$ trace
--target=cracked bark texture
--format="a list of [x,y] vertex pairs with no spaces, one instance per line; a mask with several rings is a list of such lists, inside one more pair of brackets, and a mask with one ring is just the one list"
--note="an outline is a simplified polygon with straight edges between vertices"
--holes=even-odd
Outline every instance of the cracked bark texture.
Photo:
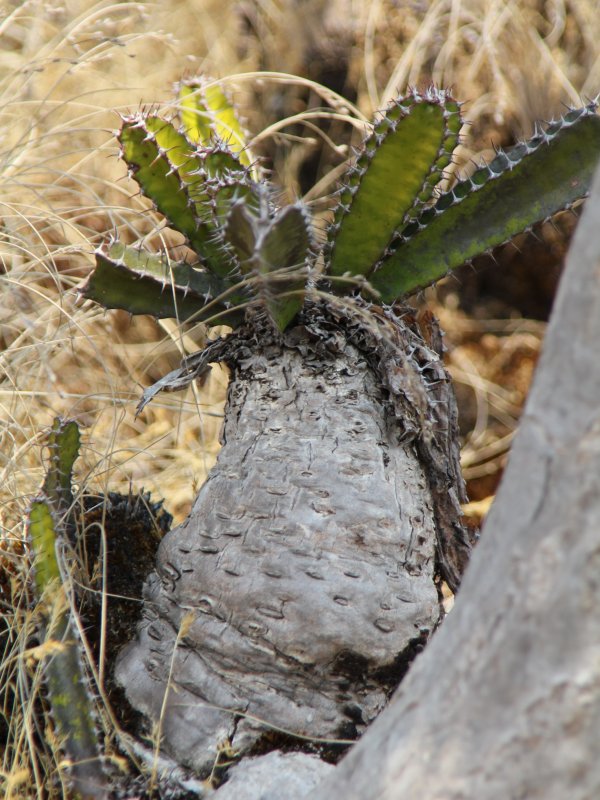
[[463,492],[459,471],[454,400],[449,380],[438,354],[427,346],[414,326],[373,313],[369,325],[350,324],[339,314],[315,309],[283,339],[260,323],[231,336],[225,357],[232,370],[224,425],[222,450],[186,521],[162,540],[155,570],[145,585],[143,618],[136,639],[125,648],[115,672],[132,705],[160,727],[163,749],[178,761],[201,772],[212,766],[223,743],[240,753],[249,752],[269,728],[308,737],[354,739],[378,715],[417,650],[421,648],[440,618],[435,556],[441,570],[456,585],[469,551],[460,523],[458,504]]

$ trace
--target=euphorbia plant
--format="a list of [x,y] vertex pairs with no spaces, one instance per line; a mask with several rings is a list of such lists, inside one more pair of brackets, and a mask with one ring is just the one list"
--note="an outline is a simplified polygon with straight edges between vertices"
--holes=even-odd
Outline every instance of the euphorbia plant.
[[79,428],[75,422],[55,419],[49,439],[50,460],[42,491],[31,503],[27,518],[28,532],[34,560],[35,590],[39,620],[38,633],[45,654],[44,673],[48,703],[56,732],[50,743],[56,751],[62,750],[63,757],[57,759],[73,797],[83,800],[98,800],[107,796],[108,782],[100,755],[96,726],[95,699],[90,689],[80,648],[79,635],[71,615],[62,580],[57,548],[68,548],[70,518],[72,514],[72,471],[80,446]]
[[171,227],[183,234],[195,260],[179,262],[113,242],[101,249],[83,295],[110,308],[231,326],[234,332],[213,342],[144,394],[143,406],[159,388],[178,388],[190,382],[211,361],[225,361],[231,370],[221,453],[187,520],[162,540],[156,567],[146,584],[144,614],[136,637],[119,659],[115,673],[132,704],[159,730],[165,751],[201,771],[209,767],[224,742],[238,754],[256,747],[266,731],[336,740],[355,738],[377,714],[440,618],[438,577],[456,590],[471,547],[459,519],[464,486],[460,477],[455,404],[434,324],[421,328],[405,297],[586,195],[600,152],[600,123],[594,104],[572,111],[448,189],[441,189],[462,128],[459,105],[448,92],[432,88],[395,100],[381,115],[343,178],[324,246],[316,243],[307,208],[300,202],[279,209],[274,191],[248,153],[235,111],[217,85],[183,84],[180,125],[147,111],[123,119],[118,138],[131,174]]
[[[421,94],[415,91],[395,101],[381,115],[343,179],[325,248],[324,277],[363,276],[368,280],[350,288],[389,305],[440,279],[453,269],[585,197],[598,155],[599,126],[595,103],[572,111],[538,131],[531,139],[505,151],[445,192],[439,188],[459,139],[462,122],[458,103],[446,92],[432,88]],[[319,248],[313,247],[309,212],[301,203],[279,209],[273,199],[275,192],[250,161],[238,120],[222,93],[185,83],[181,88],[182,128],[149,112],[125,117],[118,135],[122,156],[140,187],[173,228],[184,235],[198,262],[179,263],[114,242],[97,254],[97,267],[82,293],[110,308],[123,308],[133,313],[241,325],[248,301],[264,304],[281,331],[287,329],[304,302],[309,274],[319,259]],[[332,280],[329,292],[347,294],[348,282]],[[292,288],[282,269],[296,272]]]

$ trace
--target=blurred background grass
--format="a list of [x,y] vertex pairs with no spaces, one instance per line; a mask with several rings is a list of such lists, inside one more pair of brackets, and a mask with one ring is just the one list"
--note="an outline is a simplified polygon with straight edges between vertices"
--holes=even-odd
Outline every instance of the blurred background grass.
[[[104,311],[78,302],[76,289],[93,264],[93,249],[109,234],[159,247],[171,240],[127,176],[112,133],[119,114],[149,103],[169,113],[174,81],[197,73],[227,79],[256,139],[255,146],[286,196],[327,194],[351,144],[360,141],[360,121],[407,87],[435,83],[453,88],[471,122],[470,139],[460,148],[463,163],[532,133],[535,119],[548,119],[600,92],[600,19],[596,0],[257,0],[164,0],[160,3],[20,0],[0,0],[0,525],[5,542],[21,540],[27,505],[43,481],[43,438],[57,413],[78,420],[85,440],[76,478],[96,492],[149,489],[181,521],[216,456],[227,375],[215,367],[205,385],[182,394],[159,396],[136,421],[133,414],[141,390],[178,364],[181,355],[201,345],[207,332]],[[469,511],[478,522],[494,493],[534,368],[573,220],[562,218],[498,252],[499,270],[486,259],[428,294],[446,332],[461,411],[464,466],[474,504]],[[31,778],[26,766],[19,780],[13,763],[0,766],[0,788],[16,797]],[[8,597],[0,585],[0,613],[9,615]],[[300,81],[256,72],[296,74]],[[350,101],[311,85],[312,80]]]

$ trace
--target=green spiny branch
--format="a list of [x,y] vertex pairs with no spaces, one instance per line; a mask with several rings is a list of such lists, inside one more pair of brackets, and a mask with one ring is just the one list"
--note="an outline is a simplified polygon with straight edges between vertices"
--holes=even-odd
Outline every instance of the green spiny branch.
[[470,177],[458,183],[404,229],[398,242],[383,254],[370,277],[371,284],[379,291],[385,303],[431,284],[465,262],[511,239],[517,234],[550,217],[556,212],[570,207],[587,193],[600,156],[600,118],[596,113],[596,104],[591,105],[571,111],[563,118],[537,133],[533,138],[506,151],[499,151],[493,161],[479,169]]
[[187,81],[179,85],[180,127],[149,112],[125,117],[118,135],[122,156],[143,193],[150,198],[170,226],[184,235],[194,255],[190,263],[178,262],[113,242],[96,253],[96,268],[82,290],[83,295],[104,305],[141,313],[236,326],[244,322],[246,306],[263,306],[281,331],[292,324],[314,285],[329,277],[331,293],[376,294],[385,304],[410,295],[482,252],[486,252],[585,196],[600,155],[600,122],[594,103],[571,112],[537,132],[533,138],[497,155],[495,159],[443,193],[440,188],[461,134],[460,104],[446,91],[430,88],[422,93],[414,91],[392,103],[381,115],[343,178],[322,255],[314,248],[308,211],[299,203],[280,209],[273,201],[275,192],[251,161],[237,111],[217,82]]
[[73,497],[71,483],[73,466],[79,451],[79,429],[75,422],[56,419],[49,438],[50,461],[42,492],[31,504],[28,516],[28,531],[34,558],[35,588],[42,620],[39,633],[45,653],[44,675],[52,715],[61,748],[65,756],[72,790],[71,797],[82,800],[106,800],[108,796],[108,784],[101,760],[95,720],[94,699],[89,687],[89,681],[83,666],[77,630],[71,621],[69,603],[62,581],[56,548],[67,539],[67,521]]

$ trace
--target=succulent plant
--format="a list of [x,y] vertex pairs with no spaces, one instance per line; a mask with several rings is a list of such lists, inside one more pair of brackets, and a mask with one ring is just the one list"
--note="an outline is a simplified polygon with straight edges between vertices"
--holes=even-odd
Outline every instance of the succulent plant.
[[422,93],[413,91],[391,103],[376,119],[372,130],[344,175],[322,253],[323,265],[316,271],[319,250],[313,239],[309,211],[300,201],[281,210],[274,201],[275,191],[263,177],[244,143],[244,133],[234,107],[218,84],[185,81],[179,88],[181,125],[148,111],[124,117],[117,137],[129,172],[171,227],[183,234],[194,257],[190,262],[179,262],[113,241],[96,252],[96,267],[82,290],[84,296],[111,308],[213,324],[241,325],[248,307],[264,307],[280,331],[290,326],[314,286],[327,280],[330,294],[356,293],[389,304],[433,283],[476,255],[490,250],[585,196],[600,153],[600,122],[593,102],[539,128],[530,140],[497,152],[495,158],[446,190],[441,187],[459,139],[462,122],[459,103],[446,91],[431,87]]
[[163,119],[150,110],[125,117],[117,136],[130,173],[170,226],[184,236],[192,258],[179,262],[113,241],[102,248],[82,294],[108,307],[233,327],[234,333],[215,340],[145,392],[138,411],[160,390],[182,388],[214,362],[226,362],[231,372],[219,458],[186,520],[160,540],[155,569],[146,580],[137,634],[118,655],[113,675],[134,708],[161,734],[160,747],[179,762],[207,775],[224,741],[240,755],[269,746],[267,729],[346,745],[374,719],[441,617],[438,577],[456,592],[470,555],[471,540],[460,519],[465,487],[460,473],[457,416],[451,382],[442,362],[439,330],[396,302],[437,280],[456,267],[585,196],[600,153],[600,121],[594,104],[572,111],[448,188],[448,173],[462,126],[459,104],[448,92],[431,88],[396,100],[375,120],[371,133],[346,169],[323,247],[314,240],[308,209],[300,202],[278,208],[276,194],[243,144],[245,134],[232,105],[214,84],[186,83],[180,87],[180,121]]
[[67,782],[71,784],[72,796],[81,800],[96,800],[107,797],[108,785],[101,758],[95,715],[95,701],[84,665],[78,632],[72,621],[57,555],[57,546],[67,542],[67,531],[73,498],[71,485],[73,465],[78,455],[80,439],[78,426],[75,422],[56,419],[49,437],[50,462],[41,494],[31,502],[28,518],[28,531],[35,560],[34,564],[35,590],[40,606],[41,621],[39,636],[46,654],[44,672],[48,699],[59,746],[64,756],[59,762],[67,769]]

